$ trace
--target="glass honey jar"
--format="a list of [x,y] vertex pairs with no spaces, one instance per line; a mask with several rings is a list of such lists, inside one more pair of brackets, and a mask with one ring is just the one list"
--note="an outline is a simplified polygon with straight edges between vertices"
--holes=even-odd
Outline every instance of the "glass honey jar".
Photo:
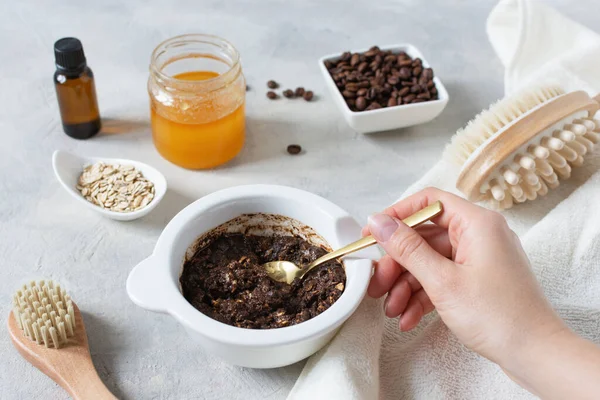
[[159,153],[167,160],[179,166],[189,169],[207,169],[226,163],[235,157],[243,147],[245,136],[245,105],[246,83],[243,74],[238,51],[227,41],[216,36],[200,34],[188,34],[169,39],[158,45],[152,54],[148,84],[150,100],[151,124],[154,144]]

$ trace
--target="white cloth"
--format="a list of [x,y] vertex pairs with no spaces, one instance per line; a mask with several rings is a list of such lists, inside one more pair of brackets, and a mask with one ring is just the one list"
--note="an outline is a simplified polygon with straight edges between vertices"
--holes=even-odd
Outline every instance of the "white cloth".
[[[358,310],[347,322],[329,345],[310,359],[290,395],[289,399],[439,399],[524,399],[534,397],[514,383],[494,364],[468,350],[460,344],[435,313],[427,317],[416,330],[406,333],[399,333],[397,319],[384,319],[381,301],[366,298]],[[511,227],[520,235],[536,274],[552,304],[575,331],[600,344],[600,213],[596,209],[600,196],[600,152],[597,148],[593,155],[587,155],[584,166],[574,170],[572,178],[546,196],[533,202],[517,206],[505,213]],[[489,16],[487,29],[491,43],[506,68],[505,80],[507,94],[527,82],[546,80],[561,83],[567,90],[584,89],[595,95],[600,89],[600,36],[561,15],[538,1],[506,0],[499,3]],[[405,195],[433,185],[454,192],[458,169],[442,161],[407,191]]]

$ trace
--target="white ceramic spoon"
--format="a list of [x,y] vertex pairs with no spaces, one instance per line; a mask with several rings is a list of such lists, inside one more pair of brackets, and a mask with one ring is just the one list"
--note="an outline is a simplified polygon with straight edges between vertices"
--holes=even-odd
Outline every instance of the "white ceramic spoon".
[[[75,155],[65,151],[56,150],[53,155],[52,162],[54,172],[58,180],[67,192],[71,194],[79,203],[92,210],[112,219],[122,221],[130,221],[145,216],[155,208],[162,199],[167,189],[167,183],[165,177],[156,169],[146,164],[137,161],[124,159],[116,159],[96,157],[86,157]],[[93,204],[85,199],[76,188],[79,177],[85,167],[100,161],[109,164],[132,165],[142,173],[145,178],[153,183],[155,188],[155,194],[153,200],[145,207],[139,210],[130,212],[119,212],[107,210]]]

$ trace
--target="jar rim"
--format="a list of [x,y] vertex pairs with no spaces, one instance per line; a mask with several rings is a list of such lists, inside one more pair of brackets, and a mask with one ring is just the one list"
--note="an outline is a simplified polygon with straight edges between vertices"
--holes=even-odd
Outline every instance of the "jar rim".
[[[161,81],[177,84],[183,84],[193,86],[205,86],[220,80],[224,80],[240,65],[240,56],[238,51],[231,42],[217,35],[195,33],[183,34],[166,39],[157,45],[151,54],[150,67],[151,72],[159,77]],[[215,77],[199,81],[181,80],[163,72],[162,69],[166,64],[159,66],[157,62],[159,56],[173,44],[177,44],[179,42],[194,42],[211,44],[225,50],[231,57],[231,64],[227,63],[229,67],[226,71]],[[223,85],[227,84],[224,81]]]

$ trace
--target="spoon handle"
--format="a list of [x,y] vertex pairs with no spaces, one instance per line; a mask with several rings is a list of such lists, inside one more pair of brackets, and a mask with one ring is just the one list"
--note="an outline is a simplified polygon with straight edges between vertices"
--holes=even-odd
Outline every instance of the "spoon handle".
[[[337,250],[329,253],[319,258],[308,265],[304,270],[304,275],[306,273],[315,267],[333,259],[361,250],[377,243],[376,239],[371,235],[369,235]],[[441,201],[436,201],[436,202],[404,219],[401,221],[410,227],[415,227],[437,216],[443,211],[443,207]]]

